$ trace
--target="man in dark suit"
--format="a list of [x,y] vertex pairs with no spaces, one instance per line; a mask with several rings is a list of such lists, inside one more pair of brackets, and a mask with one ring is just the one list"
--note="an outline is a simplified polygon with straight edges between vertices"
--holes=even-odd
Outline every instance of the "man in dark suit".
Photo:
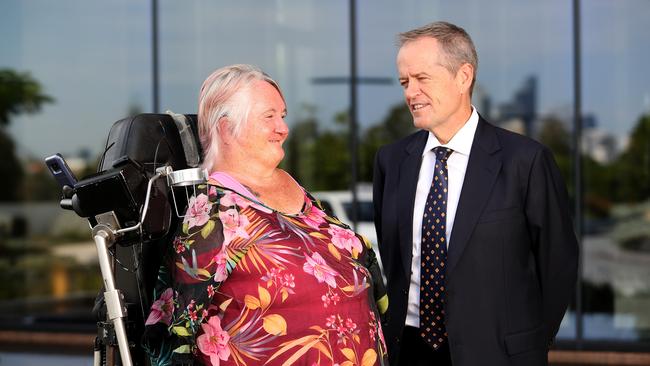
[[529,138],[495,127],[482,118],[470,103],[477,67],[477,55],[471,39],[463,29],[445,22],[437,22],[399,35],[397,65],[407,104],[419,131],[395,143],[382,147],[376,155],[374,178],[375,221],[384,271],[387,277],[390,306],[384,332],[392,365],[527,365],[546,365],[548,348],[556,333],[574,291],[577,276],[578,248],[569,213],[566,189],[550,150]]

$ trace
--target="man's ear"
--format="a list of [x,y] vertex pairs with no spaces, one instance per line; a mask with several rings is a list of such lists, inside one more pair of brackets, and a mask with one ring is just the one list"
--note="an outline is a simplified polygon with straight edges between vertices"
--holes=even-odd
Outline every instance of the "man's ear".
[[456,80],[458,84],[460,91],[464,94],[469,92],[474,76],[475,71],[473,66],[469,63],[465,63],[460,66],[457,72],[456,76]]

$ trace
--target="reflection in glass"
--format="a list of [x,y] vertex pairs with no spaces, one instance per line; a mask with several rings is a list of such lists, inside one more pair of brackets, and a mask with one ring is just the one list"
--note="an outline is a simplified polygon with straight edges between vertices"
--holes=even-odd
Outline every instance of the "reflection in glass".
[[148,3],[120,0],[107,4],[75,0],[55,3],[39,1],[29,2],[11,0],[3,2],[0,18],[0,42],[4,46],[0,56],[0,173],[0,279],[0,328],[29,328],[44,331],[63,328],[67,331],[94,330],[94,318],[91,312],[95,297],[102,285],[94,246],[87,221],[59,208],[60,189],[45,167],[42,159],[57,152],[62,153],[77,176],[82,177],[94,171],[111,123],[127,114],[149,109],[150,81],[150,41]]
[[[40,110],[24,110],[0,118],[0,224],[0,324],[4,327],[55,327],[95,329],[89,311],[101,283],[87,222],[58,208],[58,186],[45,170],[42,158],[61,151],[79,177],[93,171],[111,123],[125,116],[151,110],[150,2],[114,1],[108,4],[76,0],[54,3],[7,0],[0,15],[0,75],[6,71],[38,85],[34,97],[41,95]],[[582,164],[584,169],[583,306],[584,337],[589,340],[650,342],[650,79],[647,72],[650,8],[646,0],[581,1],[583,106]],[[285,167],[309,190],[347,190],[350,185],[348,128],[349,36],[348,2],[290,1],[240,1],[235,5],[205,0],[184,2],[159,0],[160,83],[161,109],[195,114],[199,84],[212,70],[230,63],[252,63],[260,66],[282,84],[289,112],[290,138],[286,143]],[[480,62],[473,104],[488,121],[537,139],[550,147],[573,197],[575,193],[572,168],[575,150],[571,143],[573,134],[572,7],[568,1],[523,2],[514,0],[482,1],[380,1],[357,3],[358,77],[396,80],[394,39],[397,33],[441,18],[462,25],[474,37]],[[397,82],[359,84],[359,177],[361,182],[371,182],[374,154],[380,146],[412,133],[412,120]],[[568,310],[558,337],[575,339],[575,308]]]
[[597,1],[584,2],[583,49],[584,110],[582,143],[583,147],[585,226],[583,244],[583,272],[584,334],[586,339],[616,341],[650,341],[650,231],[650,79],[647,74],[632,72],[647,68],[648,48],[639,46],[650,42],[647,30],[647,21],[650,11],[647,2],[632,0],[621,2]]

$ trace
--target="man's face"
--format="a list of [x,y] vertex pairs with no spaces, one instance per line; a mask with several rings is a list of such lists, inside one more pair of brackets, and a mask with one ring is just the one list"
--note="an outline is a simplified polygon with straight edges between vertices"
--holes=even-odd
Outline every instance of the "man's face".
[[[423,37],[405,44],[400,48],[397,58],[397,65],[400,83],[403,88],[406,102],[413,117],[415,127],[433,132],[446,128],[462,119],[466,118],[463,107],[469,107],[469,99],[463,95],[463,91],[462,76],[459,71],[455,75],[449,72],[443,65],[444,58],[437,39],[429,37]],[[465,123],[463,119],[460,123]]]

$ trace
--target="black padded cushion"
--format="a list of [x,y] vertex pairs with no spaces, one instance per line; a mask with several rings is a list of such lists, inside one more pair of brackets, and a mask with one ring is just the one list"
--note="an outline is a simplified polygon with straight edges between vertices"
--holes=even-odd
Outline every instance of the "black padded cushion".
[[[177,127],[172,117],[167,114],[149,114],[140,114],[122,119],[114,123],[109,133],[105,149],[106,153],[98,171],[103,171],[112,168],[115,162],[126,156],[142,164],[148,172],[153,173],[155,169],[169,163],[174,170],[187,168],[184,152]],[[197,116],[193,114],[186,114],[189,121],[196,140],[198,142]]]

